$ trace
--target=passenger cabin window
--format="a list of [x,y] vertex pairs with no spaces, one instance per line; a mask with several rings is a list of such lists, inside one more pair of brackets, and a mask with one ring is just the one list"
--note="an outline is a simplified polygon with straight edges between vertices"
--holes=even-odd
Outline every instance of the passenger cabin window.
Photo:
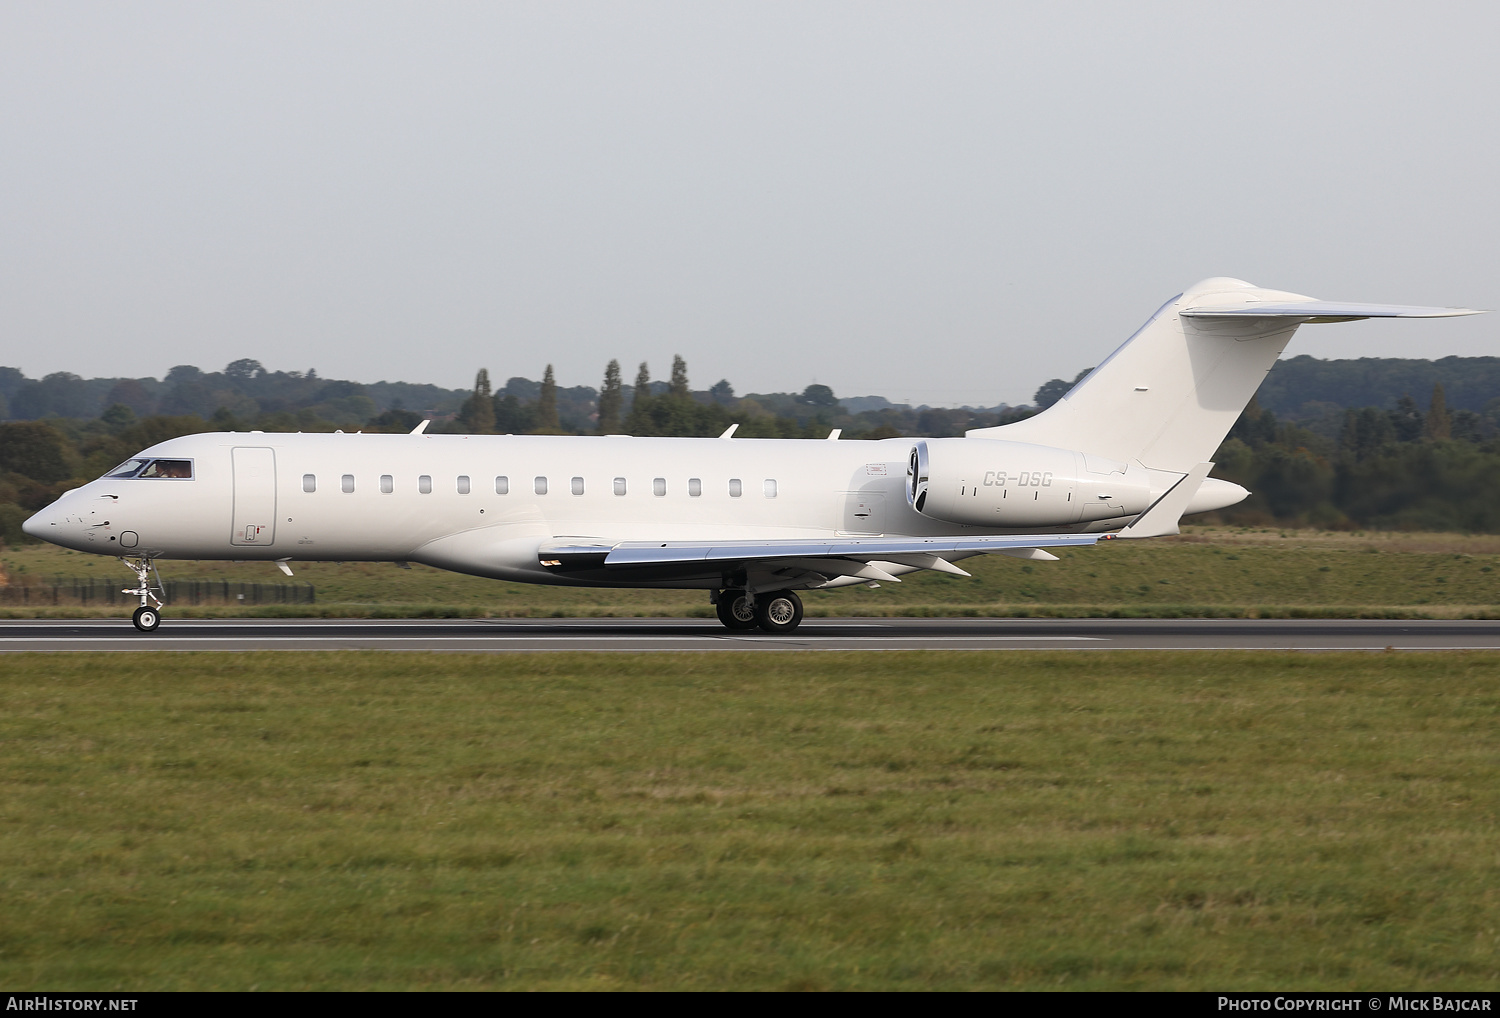
[[546,495],[548,490],[548,479],[544,476],[538,476],[534,478],[534,492],[538,495]]
[[576,476],[571,478],[570,487],[571,493],[576,496],[583,496],[585,489],[583,477]]
[[353,493],[355,489],[355,482],[354,475],[344,474],[341,479],[341,490],[345,493]]
[[688,481],[688,493],[690,497],[700,497],[702,493],[702,483],[700,478],[690,478]]
[[509,481],[507,476],[497,476],[495,479],[495,493],[498,495],[504,495],[508,494],[509,488]]
[[741,479],[735,478],[729,480],[729,493],[731,497],[738,498],[742,496],[743,492],[743,484]]
[[774,479],[765,479],[763,483],[763,490],[766,498],[773,498],[777,497],[777,481]]
[[316,475],[309,473],[302,476],[302,490],[308,493],[312,493],[316,491]]
[[381,493],[388,494],[393,493],[394,488],[392,475],[381,475],[379,484]]
[[458,475],[456,482],[456,489],[458,494],[463,495],[470,494],[471,488],[470,477],[466,475]]
[[616,496],[624,496],[627,492],[627,483],[625,477],[617,477],[613,479],[613,494]]
[[432,491],[432,479],[430,475],[419,475],[418,482],[419,493],[424,494],[430,494]]
[[652,484],[653,494],[658,497],[665,496],[667,491],[667,484],[665,478],[653,478]]

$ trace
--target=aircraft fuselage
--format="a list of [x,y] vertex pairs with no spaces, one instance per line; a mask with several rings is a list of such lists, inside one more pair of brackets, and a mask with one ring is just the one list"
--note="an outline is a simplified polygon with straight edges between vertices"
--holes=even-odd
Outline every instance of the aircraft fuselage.
[[[557,538],[662,542],[812,539],[888,534],[919,536],[1011,532],[1017,528],[958,526],[914,511],[907,497],[912,440],[842,441],[536,436],[214,433],[168,440],[137,454],[140,461],[182,461],[189,476],[103,477],[67,494],[27,524],[31,534],[83,552],[166,559],[413,561],[476,575],[529,582],[600,585],[639,585],[641,577],[562,576],[539,563],[538,547]],[[1071,478],[1053,477],[1056,450],[985,441],[997,451],[975,480],[992,488],[997,470],[1014,481],[1035,473],[1039,483],[1022,491],[1030,514],[1026,532],[1051,523],[1054,533],[1119,526],[1124,520],[1081,520],[1071,504],[1082,496]],[[686,579],[665,585],[714,587],[711,579]]]

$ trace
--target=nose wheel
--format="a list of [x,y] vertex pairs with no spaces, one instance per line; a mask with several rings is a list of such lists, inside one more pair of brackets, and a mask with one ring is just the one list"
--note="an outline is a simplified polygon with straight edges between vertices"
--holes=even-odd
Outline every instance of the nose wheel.
[[153,559],[149,557],[131,558],[121,557],[122,563],[136,575],[137,587],[124,589],[122,593],[139,597],[140,605],[133,614],[132,619],[135,628],[142,632],[154,632],[161,623],[160,608],[165,604],[158,594],[162,589],[160,578],[156,571]]

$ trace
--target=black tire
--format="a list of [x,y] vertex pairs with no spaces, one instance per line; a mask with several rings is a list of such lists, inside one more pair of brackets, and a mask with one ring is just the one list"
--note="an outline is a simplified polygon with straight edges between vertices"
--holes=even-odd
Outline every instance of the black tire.
[[719,593],[716,605],[716,610],[719,621],[727,628],[733,630],[745,630],[754,628],[759,624],[754,609],[746,603],[746,596],[744,590],[726,590]]
[[135,627],[142,632],[153,632],[160,626],[161,618],[158,610],[147,606],[141,606],[134,612],[132,621]]
[[785,590],[757,596],[755,603],[756,622],[762,630],[774,634],[789,633],[796,629],[803,617],[803,606],[799,596],[793,591]]

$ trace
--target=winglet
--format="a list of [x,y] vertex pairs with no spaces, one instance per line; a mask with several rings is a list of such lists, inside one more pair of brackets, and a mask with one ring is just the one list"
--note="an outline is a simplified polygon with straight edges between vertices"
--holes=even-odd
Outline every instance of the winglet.
[[1209,461],[1196,465],[1133,522],[1115,536],[1123,539],[1156,537],[1177,534],[1181,517],[1198,491],[1214,464]]
[[430,423],[430,419],[423,419],[409,434],[416,435],[423,434]]

